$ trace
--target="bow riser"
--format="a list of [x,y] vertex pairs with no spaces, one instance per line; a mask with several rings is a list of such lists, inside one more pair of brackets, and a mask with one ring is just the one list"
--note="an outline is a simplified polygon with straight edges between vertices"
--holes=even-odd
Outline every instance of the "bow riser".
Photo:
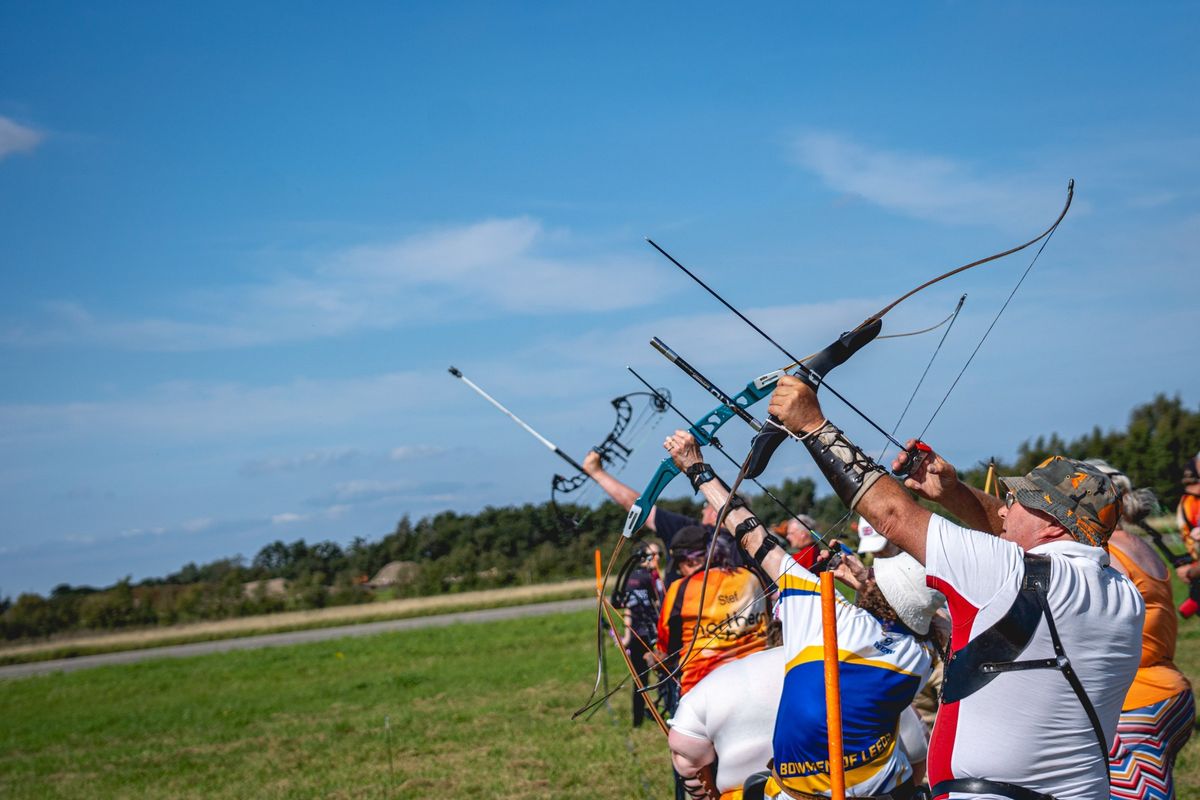
[[[708,445],[715,437],[717,430],[735,416],[748,415],[747,409],[769,396],[783,371],[776,371],[760,377],[748,383],[742,391],[730,398],[696,372],[684,361],[671,353],[669,357],[721,401],[720,405],[689,426],[689,431],[701,446]],[[630,508],[623,531],[623,536],[630,538],[643,527],[651,509],[667,486],[681,472],[671,458],[665,458],[661,463],[644,491]],[[670,350],[663,345],[661,349]]]
[[[882,327],[882,319],[876,318],[842,335],[830,345],[799,366],[797,376],[816,392],[826,374],[845,362],[859,350],[877,337]],[[787,432],[778,425],[779,420],[772,415],[768,419],[778,424],[766,425],[754,436],[749,464],[745,473],[747,478],[757,478],[767,467],[775,451],[788,437]]]

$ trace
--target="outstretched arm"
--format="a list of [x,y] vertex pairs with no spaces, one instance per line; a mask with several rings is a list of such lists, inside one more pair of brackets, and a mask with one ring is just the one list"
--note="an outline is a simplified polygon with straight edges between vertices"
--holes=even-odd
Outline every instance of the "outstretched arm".
[[[703,462],[699,446],[691,432],[679,430],[666,439],[665,446],[675,463],[686,474],[689,467]],[[719,481],[714,478],[700,485],[700,490],[710,506],[716,509],[722,508],[729,499],[729,490]],[[768,532],[760,523],[742,536],[739,544],[749,554],[756,553]],[[724,526],[730,533],[736,535],[737,527],[754,515],[748,507],[730,508],[725,518]],[[778,579],[783,565],[783,551],[779,548],[774,548],[762,559],[762,566],[770,575]]]
[[927,532],[931,513],[916,502],[902,487],[831,424],[822,412],[815,393],[800,379],[785,375],[780,379],[771,399],[769,410],[792,432],[805,437],[804,443],[840,498],[853,510],[865,517],[881,534],[924,564]]
[[[601,457],[595,450],[590,450],[582,461],[582,466],[586,474],[596,482],[610,497],[614,501],[628,511],[639,497],[638,492],[615,478],[604,469]],[[656,516],[657,508],[653,507],[649,512],[645,524],[651,531],[656,531]]]

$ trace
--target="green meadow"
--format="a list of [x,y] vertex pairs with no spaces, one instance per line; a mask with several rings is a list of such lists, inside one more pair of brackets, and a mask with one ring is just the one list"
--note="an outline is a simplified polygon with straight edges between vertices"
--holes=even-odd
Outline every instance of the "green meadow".
[[[0,797],[11,798],[250,798],[428,798],[457,797],[532,798],[668,797],[670,785],[664,738],[655,725],[628,732],[628,694],[624,691],[587,721],[571,721],[572,712],[586,699],[594,679],[594,612],[476,624],[303,645],[101,668],[0,682]],[[620,681],[615,653],[608,654],[611,681]]]
[[[663,736],[651,723],[631,733],[627,727],[628,693],[623,691],[587,721],[570,718],[589,693],[594,673],[594,615],[587,612],[490,624],[476,624],[177,660],[169,659],[1,682],[0,798],[247,798],[669,798],[671,790]],[[1200,797],[1200,744],[1192,743],[1179,766],[1180,798]],[[1200,633],[1194,621],[1181,623],[1180,666],[1191,675],[1200,674]],[[621,662],[609,651],[610,681],[619,681]]]

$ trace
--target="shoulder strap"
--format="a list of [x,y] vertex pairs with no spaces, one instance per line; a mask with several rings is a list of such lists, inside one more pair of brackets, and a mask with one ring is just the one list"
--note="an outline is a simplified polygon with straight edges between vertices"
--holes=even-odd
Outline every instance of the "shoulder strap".
[[671,669],[674,670],[682,649],[682,640],[683,628],[682,609],[687,588],[690,578],[680,580],[669,614],[667,627],[668,631],[668,638],[666,650],[668,663]]
[[1093,728],[1107,777],[1110,749],[1097,713],[1081,682],[1066,655],[1057,631],[1053,616],[1049,607],[1047,592],[1049,583],[1047,574],[1045,582],[1035,582],[1035,589],[1046,620],[1056,656],[1056,667],[1064,675],[1083,707]]
[[[974,693],[995,679],[999,673],[983,668],[994,663],[1015,661],[1028,646],[1040,622],[1042,611],[1037,599],[1029,589],[1030,560],[1027,556],[1025,563],[1025,575],[1022,585],[1012,605],[1002,618],[959,650],[952,652],[945,665],[945,679],[942,690],[942,702],[947,703],[958,701]],[[1044,568],[1048,572],[1049,560],[1037,559],[1031,569],[1038,570]]]

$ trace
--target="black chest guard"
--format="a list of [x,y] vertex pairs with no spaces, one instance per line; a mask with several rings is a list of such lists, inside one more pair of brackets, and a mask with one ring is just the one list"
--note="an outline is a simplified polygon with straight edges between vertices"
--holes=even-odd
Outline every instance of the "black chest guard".
[[[1109,747],[1096,711],[1064,651],[1047,599],[1051,564],[1049,557],[1025,554],[1025,572],[1021,587],[1013,604],[1005,615],[987,630],[951,655],[945,667],[945,678],[942,690],[942,703],[956,702],[971,695],[1005,672],[1038,669],[1055,669],[1062,673],[1081,703],[1093,728],[1103,761],[1107,770]],[[1046,621],[1055,654],[1054,658],[1020,661],[1016,660],[1027,648],[1043,617]]]

